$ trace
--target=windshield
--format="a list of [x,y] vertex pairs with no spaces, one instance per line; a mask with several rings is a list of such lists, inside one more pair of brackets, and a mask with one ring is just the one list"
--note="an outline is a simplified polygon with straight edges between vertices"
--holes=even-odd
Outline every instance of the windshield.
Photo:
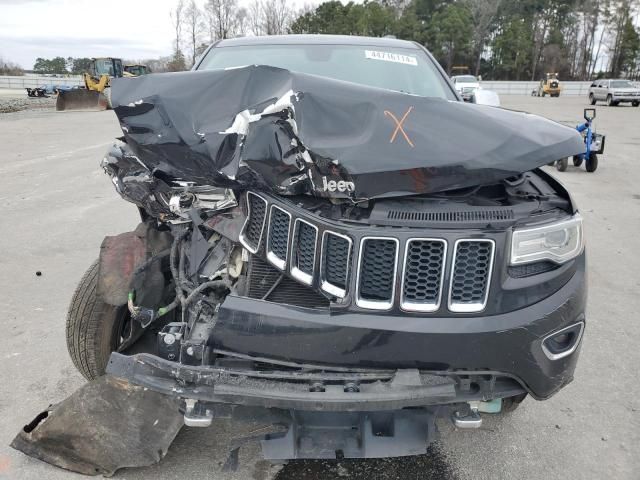
[[97,75],[105,75],[114,76],[113,66],[113,62],[109,59],[100,59],[96,61],[96,71]]
[[198,67],[198,70],[209,70],[251,65],[267,65],[302,73],[318,75],[360,84],[427,97],[436,97],[454,100],[454,96],[441,74],[437,71],[430,58],[422,50],[371,46],[339,45],[260,45],[212,48]]
[[631,82],[624,80],[616,80],[610,82],[610,86],[613,88],[634,88],[634,86]]
[[456,81],[456,83],[477,83],[477,79],[473,76],[469,75],[470,76],[459,76],[455,77]]

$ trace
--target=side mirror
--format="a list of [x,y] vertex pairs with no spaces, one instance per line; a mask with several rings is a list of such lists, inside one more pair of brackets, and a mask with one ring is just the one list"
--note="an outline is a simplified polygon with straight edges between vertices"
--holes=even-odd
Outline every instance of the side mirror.
[[475,103],[477,104],[498,107],[500,106],[500,100],[497,92],[480,88],[476,89],[471,100],[471,103]]
[[592,108],[585,108],[584,111],[584,116],[585,120],[590,121],[592,121],[596,116],[596,109]]

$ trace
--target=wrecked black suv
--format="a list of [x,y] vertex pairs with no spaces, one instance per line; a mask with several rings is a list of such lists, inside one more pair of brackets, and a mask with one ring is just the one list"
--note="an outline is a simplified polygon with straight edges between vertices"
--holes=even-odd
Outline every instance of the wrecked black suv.
[[186,426],[203,426],[237,408],[278,414],[280,428],[263,438],[263,454],[271,459],[393,456],[425,452],[437,415],[450,415],[457,427],[479,427],[482,413],[512,410],[527,396],[546,400],[572,380],[585,323],[586,276],[582,220],[566,189],[538,167],[582,151],[582,139],[574,130],[532,115],[462,102],[441,68],[423,46],[394,39],[316,36],[227,39],[210,47],[192,72],[152,75],[114,81],[111,98],[124,135],[101,162],[120,195],[137,206],[142,220],[136,231],[105,239],[99,257],[78,286],[68,318],[68,347],[75,364],[88,380],[107,374],[178,399]]

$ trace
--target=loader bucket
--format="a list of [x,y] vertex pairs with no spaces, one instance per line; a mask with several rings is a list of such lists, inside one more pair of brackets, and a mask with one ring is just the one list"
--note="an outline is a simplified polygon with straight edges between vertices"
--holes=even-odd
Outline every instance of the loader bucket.
[[56,111],[85,110],[99,111],[108,109],[108,101],[105,95],[99,92],[86,89],[72,89],[74,90],[63,91],[59,91],[56,103]]

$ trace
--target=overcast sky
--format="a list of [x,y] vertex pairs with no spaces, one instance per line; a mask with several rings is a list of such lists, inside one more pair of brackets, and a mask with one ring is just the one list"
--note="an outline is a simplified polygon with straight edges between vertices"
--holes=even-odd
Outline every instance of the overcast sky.
[[[169,12],[174,7],[176,0],[0,0],[0,58],[16,63],[27,69],[32,69],[36,57],[51,58],[56,56],[87,57],[111,56],[129,59],[142,59],[168,55],[172,50],[172,28]],[[294,10],[306,5],[320,4],[321,0],[288,0]],[[252,0],[240,0],[245,5]],[[205,0],[198,0],[201,5]]]

